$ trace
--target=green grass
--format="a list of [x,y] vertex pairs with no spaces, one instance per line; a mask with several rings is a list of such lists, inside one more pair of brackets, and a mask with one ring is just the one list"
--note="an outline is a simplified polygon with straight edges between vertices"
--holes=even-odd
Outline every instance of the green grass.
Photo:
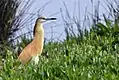
[[[119,78],[119,49],[118,44],[113,47],[112,46],[111,42],[114,42],[115,38],[111,37],[101,36],[96,34],[93,34],[93,31],[92,31],[89,36],[84,37],[84,39],[78,43],[77,43],[76,39],[68,40],[67,42],[67,40],[61,43],[57,42],[50,42],[46,45],[44,50],[47,51],[48,55],[48,59],[46,56],[39,56],[40,60],[38,65],[33,65],[30,61],[27,65],[23,65],[19,63],[16,58],[14,58],[9,50],[7,50],[7,54],[9,54],[5,57],[7,58],[3,65],[3,69],[1,69],[0,74],[0,78],[2,78],[4,80],[118,80]],[[95,39],[94,37],[95,35]]]

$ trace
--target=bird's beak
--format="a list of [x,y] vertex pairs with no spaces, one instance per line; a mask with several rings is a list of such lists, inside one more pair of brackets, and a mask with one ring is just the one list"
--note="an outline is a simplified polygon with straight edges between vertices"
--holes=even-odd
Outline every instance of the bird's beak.
[[45,18],[45,20],[56,20],[56,18]]

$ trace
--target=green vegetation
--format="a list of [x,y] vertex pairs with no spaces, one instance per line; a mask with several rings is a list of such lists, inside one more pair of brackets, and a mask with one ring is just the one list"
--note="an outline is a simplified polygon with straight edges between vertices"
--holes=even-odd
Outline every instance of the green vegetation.
[[[3,65],[3,69],[1,69],[0,73],[0,77],[4,80],[40,80],[48,80],[46,79],[55,80],[99,80],[118,80],[119,78],[119,52],[119,44],[115,42],[119,41],[118,40],[118,27],[115,22],[112,28],[110,26],[109,28],[104,25],[100,23],[96,25],[97,26],[99,30],[92,29],[92,30],[88,35],[84,36],[83,40],[77,43],[77,39],[75,38],[69,40],[65,40],[65,41],[61,43],[57,42],[50,42],[47,44],[46,45],[45,50],[46,50],[48,54],[48,58],[45,56],[40,56],[40,59],[39,64],[34,66],[30,61],[26,66],[20,64],[11,54],[12,52],[9,50],[7,50],[7,55]],[[105,30],[110,29],[109,32]]]
[[[83,31],[79,28],[78,21],[75,21],[76,24],[78,28],[79,33],[78,35],[74,34],[73,35],[73,30],[71,33],[69,30],[70,27],[66,28],[65,30],[67,37],[65,38],[67,39],[62,42],[49,42],[45,45],[44,50],[47,51],[47,56],[43,55],[39,56],[40,60],[38,65],[34,65],[34,63],[30,62],[26,65],[22,65],[18,60],[17,62],[17,57],[12,53],[16,53],[12,47],[6,47],[5,51],[6,53],[4,60],[0,57],[1,58],[0,67],[0,80],[118,80],[119,78],[119,32],[119,28],[118,19],[116,18],[113,20],[107,19],[105,15],[103,15],[104,21],[103,23],[97,20],[93,25],[89,33],[87,30]],[[22,41],[19,45],[23,47],[24,47],[24,45],[28,43],[29,39],[28,41],[27,39]]]

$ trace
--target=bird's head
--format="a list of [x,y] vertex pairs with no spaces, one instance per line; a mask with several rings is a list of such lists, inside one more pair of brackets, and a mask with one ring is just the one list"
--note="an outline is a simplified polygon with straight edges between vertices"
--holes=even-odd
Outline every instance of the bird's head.
[[47,18],[42,16],[38,18],[37,21],[41,23],[51,20],[56,20],[56,18]]
[[56,18],[49,18],[43,17],[39,17],[36,21],[36,22],[33,33],[34,33],[35,36],[35,32],[41,32],[39,31],[43,30],[43,26],[42,23],[43,23],[50,20],[56,20]]

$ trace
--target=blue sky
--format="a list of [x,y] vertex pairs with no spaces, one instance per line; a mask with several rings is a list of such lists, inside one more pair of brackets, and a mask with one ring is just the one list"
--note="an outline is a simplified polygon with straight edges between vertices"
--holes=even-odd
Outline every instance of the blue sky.
[[[44,16],[49,17],[56,17],[57,19],[57,21],[49,22],[44,24],[45,33],[45,37],[48,39],[51,39],[51,35],[54,38],[60,38],[61,41],[64,37],[65,39],[65,35],[63,23],[61,16],[61,8],[65,16],[65,10],[63,2],[65,2],[67,6],[69,12],[71,16],[75,14],[75,16],[78,16],[78,12],[76,11],[79,11],[78,4],[80,1],[80,12],[81,20],[83,20],[85,12],[86,7],[87,9],[87,13],[92,13],[92,7],[91,0],[34,0],[34,4],[33,4],[31,9],[30,10],[31,13],[36,10],[43,7],[46,3],[48,3],[42,11],[43,12],[39,12]],[[101,14],[102,12],[105,13],[105,11],[103,7],[101,5],[100,10]],[[93,8],[94,6],[98,0],[92,0],[94,1],[94,3]],[[34,24],[30,27],[29,28],[29,29],[33,29]],[[102,4],[104,0],[99,0]],[[53,34],[50,33],[53,32]],[[63,34],[62,35],[62,36],[59,35]],[[52,29],[51,27],[52,25]]]

